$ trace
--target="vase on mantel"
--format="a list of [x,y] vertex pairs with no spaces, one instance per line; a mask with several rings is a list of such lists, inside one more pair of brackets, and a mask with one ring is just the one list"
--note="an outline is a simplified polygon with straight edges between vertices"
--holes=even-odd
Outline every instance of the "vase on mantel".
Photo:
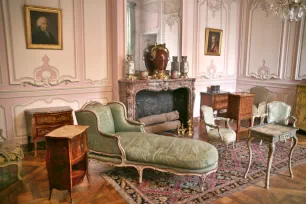
[[155,70],[155,73],[153,77],[157,79],[168,79],[168,75],[166,74],[166,70],[169,59],[169,51],[166,47],[166,44],[155,44],[155,45],[151,50],[151,55]]
[[176,56],[172,56],[172,60],[173,59],[171,63],[171,77],[172,79],[176,79],[180,77],[180,72],[179,67],[180,65],[178,61],[178,57]]
[[182,56],[181,59],[180,66],[181,78],[187,79],[188,77],[189,67],[189,63],[187,61],[187,56]]

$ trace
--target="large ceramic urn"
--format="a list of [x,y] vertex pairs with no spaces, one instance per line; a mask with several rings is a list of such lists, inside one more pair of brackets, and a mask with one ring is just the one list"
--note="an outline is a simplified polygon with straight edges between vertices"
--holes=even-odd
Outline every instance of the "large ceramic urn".
[[149,77],[150,76],[153,76],[155,68],[154,69],[154,64],[152,60],[151,53],[151,49],[156,45],[150,44],[149,43],[145,49],[144,48],[143,54],[143,58],[145,66],[148,72]]
[[166,44],[156,44],[151,50],[151,55],[155,70],[155,78],[160,79],[167,79],[168,77],[166,73],[166,70],[169,59],[169,52],[165,45]]

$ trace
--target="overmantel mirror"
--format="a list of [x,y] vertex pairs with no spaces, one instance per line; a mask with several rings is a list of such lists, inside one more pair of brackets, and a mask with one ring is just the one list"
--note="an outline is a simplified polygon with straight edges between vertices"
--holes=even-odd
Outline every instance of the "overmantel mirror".
[[149,44],[161,44],[165,43],[169,51],[169,60],[167,70],[171,69],[170,65],[173,56],[178,56],[179,60],[181,55],[182,23],[182,0],[126,0],[126,55],[132,55],[135,63],[135,71],[142,71],[146,69],[143,59],[143,52]]

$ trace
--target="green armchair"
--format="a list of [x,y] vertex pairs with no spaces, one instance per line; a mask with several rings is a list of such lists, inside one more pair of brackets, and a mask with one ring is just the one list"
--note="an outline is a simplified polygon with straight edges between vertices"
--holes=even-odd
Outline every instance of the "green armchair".
[[97,102],[89,102],[79,110],[75,112],[78,124],[90,126],[87,130],[88,138],[89,158],[97,160],[107,164],[119,167],[135,167],[139,174],[139,183],[142,183],[142,178],[143,170],[148,168],[164,172],[173,173],[177,175],[195,175],[201,177],[201,189],[204,190],[203,186],[207,175],[217,170],[218,162],[218,153],[215,147],[203,141],[180,138],[164,136],[155,134],[145,133],[143,124],[135,121],[128,120],[126,116],[126,109],[123,103],[117,102],[112,102],[105,105]]

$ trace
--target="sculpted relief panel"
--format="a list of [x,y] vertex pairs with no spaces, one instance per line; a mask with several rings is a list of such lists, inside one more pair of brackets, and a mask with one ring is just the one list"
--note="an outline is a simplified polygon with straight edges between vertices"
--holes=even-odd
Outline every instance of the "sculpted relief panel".
[[[230,78],[234,78],[236,72],[237,66],[237,62],[239,38],[238,34],[239,28],[239,15],[240,1],[232,1],[206,0],[197,1],[197,15],[196,19],[197,23],[196,30],[197,37],[196,38],[196,59],[195,63],[196,69],[195,68],[196,73],[195,74],[197,78],[212,79]],[[204,55],[204,48],[206,39],[206,35],[205,31],[207,27],[208,28],[223,29],[223,35],[221,49],[221,56],[216,56]]]
[[268,80],[274,78],[280,78],[282,63],[281,58],[283,50],[282,40],[283,40],[284,23],[279,19],[279,17],[268,14],[266,10],[262,6],[262,1],[256,1],[248,8],[249,16],[249,20],[248,24],[249,28],[247,32],[248,36],[247,62],[247,68],[246,72],[247,76],[254,77],[258,79],[264,80]]

